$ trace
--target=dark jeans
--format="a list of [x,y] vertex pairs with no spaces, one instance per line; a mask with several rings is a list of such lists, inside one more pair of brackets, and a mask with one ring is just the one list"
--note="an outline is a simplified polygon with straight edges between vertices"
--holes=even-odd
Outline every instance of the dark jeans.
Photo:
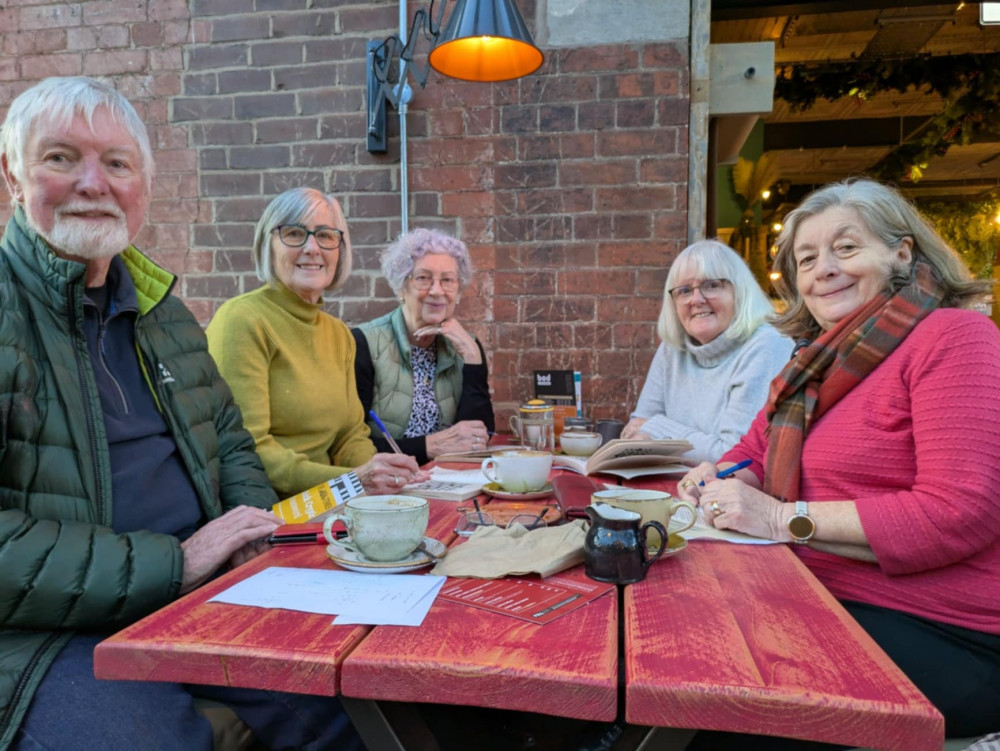
[[[1000,636],[984,633],[931,621],[897,611],[854,602],[843,602],[844,606],[893,661],[944,716],[947,737],[974,737],[1000,730]],[[815,751],[843,748],[838,746],[785,739],[714,732],[700,732],[688,747],[688,751],[733,751],[740,749],[759,751]]]
[[257,740],[273,749],[296,749],[354,751],[364,748],[337,698],[235,688],[148,682],[96,680],[93,674],[93,649],[105,636],[76,635],[56,659],[37,690],[12,747],[12,751],[92,751],[99,748],[109,751],[144,749],[159,751],[213,751],[211,724],[192,708],[195,696],[227,703],[251,729]]

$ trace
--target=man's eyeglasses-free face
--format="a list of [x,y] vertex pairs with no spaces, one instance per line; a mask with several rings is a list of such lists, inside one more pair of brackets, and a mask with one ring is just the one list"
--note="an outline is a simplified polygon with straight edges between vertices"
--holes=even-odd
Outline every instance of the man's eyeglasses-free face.
[[280,225],[274,229],[278,234],[281,241],[288,247],[301,247],[305,245],[310,235],[315,237],[317,245],[323,250],[336,250],[341,246],[343,238],[343,231],[333,228],[321,228],[314,230],[309,230],[305,227],[297,224]]
[[689,301],[693,296],[695,291],[699,289],[704,299],[714,299],[720,297],[723,293],[726,287],[730,282],[725,279],[707,279],[695,285],[680,285],[669,290],[668,293],[674,301],[683,303]]
[[457,291],[459,287],[460,282],[457,276],[448,275],[436,277],[430,274],[419,273],[415,275],[409,275],[408,278],[416,289],[420,291],[426,291],[431,289],[436,278],[444,292],[451,293]]

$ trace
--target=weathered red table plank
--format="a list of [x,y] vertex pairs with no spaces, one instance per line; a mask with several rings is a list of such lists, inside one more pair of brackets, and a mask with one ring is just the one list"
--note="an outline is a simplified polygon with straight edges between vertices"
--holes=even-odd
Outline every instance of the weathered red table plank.
[[341,688],[345,696],[367,699],[428,702],[530,711],[567,717],[609,721],[615,719],[617,702],[618,636],[617,593],[613,591],[551,623],[540,626],[522,620],[451,602],[437,600],[420,629],[380,626],[349,654],[342,667]]
[[751,546],[695,541],[683,552],[652,565],[647,581],[626,588],[625,601],[626,718],[629,722],[646,725],[709,729],[782,736],[884,749],[939,751],[943,741],[944,719],[786,546]]
[[[127,628],[99,644],[95,651],[95,674],[98,678],[181,682],[248,687],[336,696],[340,690],[340,668],[346,654],[371,631],[371,626],[332,626],[333,616],[276,609],[265,609],[206,602],[212,597],[241,580],[271,566],[339,569],[326,555],[324,545],[281,545]],[[432,500],[428,535],[447,542],[454,538],[454,503]]]

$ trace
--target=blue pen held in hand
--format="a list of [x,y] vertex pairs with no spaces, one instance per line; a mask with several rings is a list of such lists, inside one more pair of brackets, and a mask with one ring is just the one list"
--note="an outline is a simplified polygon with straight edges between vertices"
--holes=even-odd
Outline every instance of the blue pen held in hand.
[[[752,464],[752,460],[747,459],[720,471],[717,475],[715,479],[722,479],[731,475],[741,469],[748,467]],[[698,483],[699,486],[704,486],[705,484],[704,480]]]
[[381,433],[394,452],[398,454],[403,454],[402,450],[398,446],[393,438],[374,410],[370,410],[369,414],[379,429]]

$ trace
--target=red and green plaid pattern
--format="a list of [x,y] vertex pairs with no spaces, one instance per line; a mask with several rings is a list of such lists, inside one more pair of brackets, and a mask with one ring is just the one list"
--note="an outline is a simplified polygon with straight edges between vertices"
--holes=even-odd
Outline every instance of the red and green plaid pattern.
[[791,500],[799,499],[801,453],[804,439],[812,424],[874,369],[897,347],[925,316],[938,307],[944,294],[928,265],[919,262],[915,268],[914,279],[892,296],[880,295],[800,351],[771,383],[766,415],[769,422],[769,449],[765,468],[764,491],[775,497]]

